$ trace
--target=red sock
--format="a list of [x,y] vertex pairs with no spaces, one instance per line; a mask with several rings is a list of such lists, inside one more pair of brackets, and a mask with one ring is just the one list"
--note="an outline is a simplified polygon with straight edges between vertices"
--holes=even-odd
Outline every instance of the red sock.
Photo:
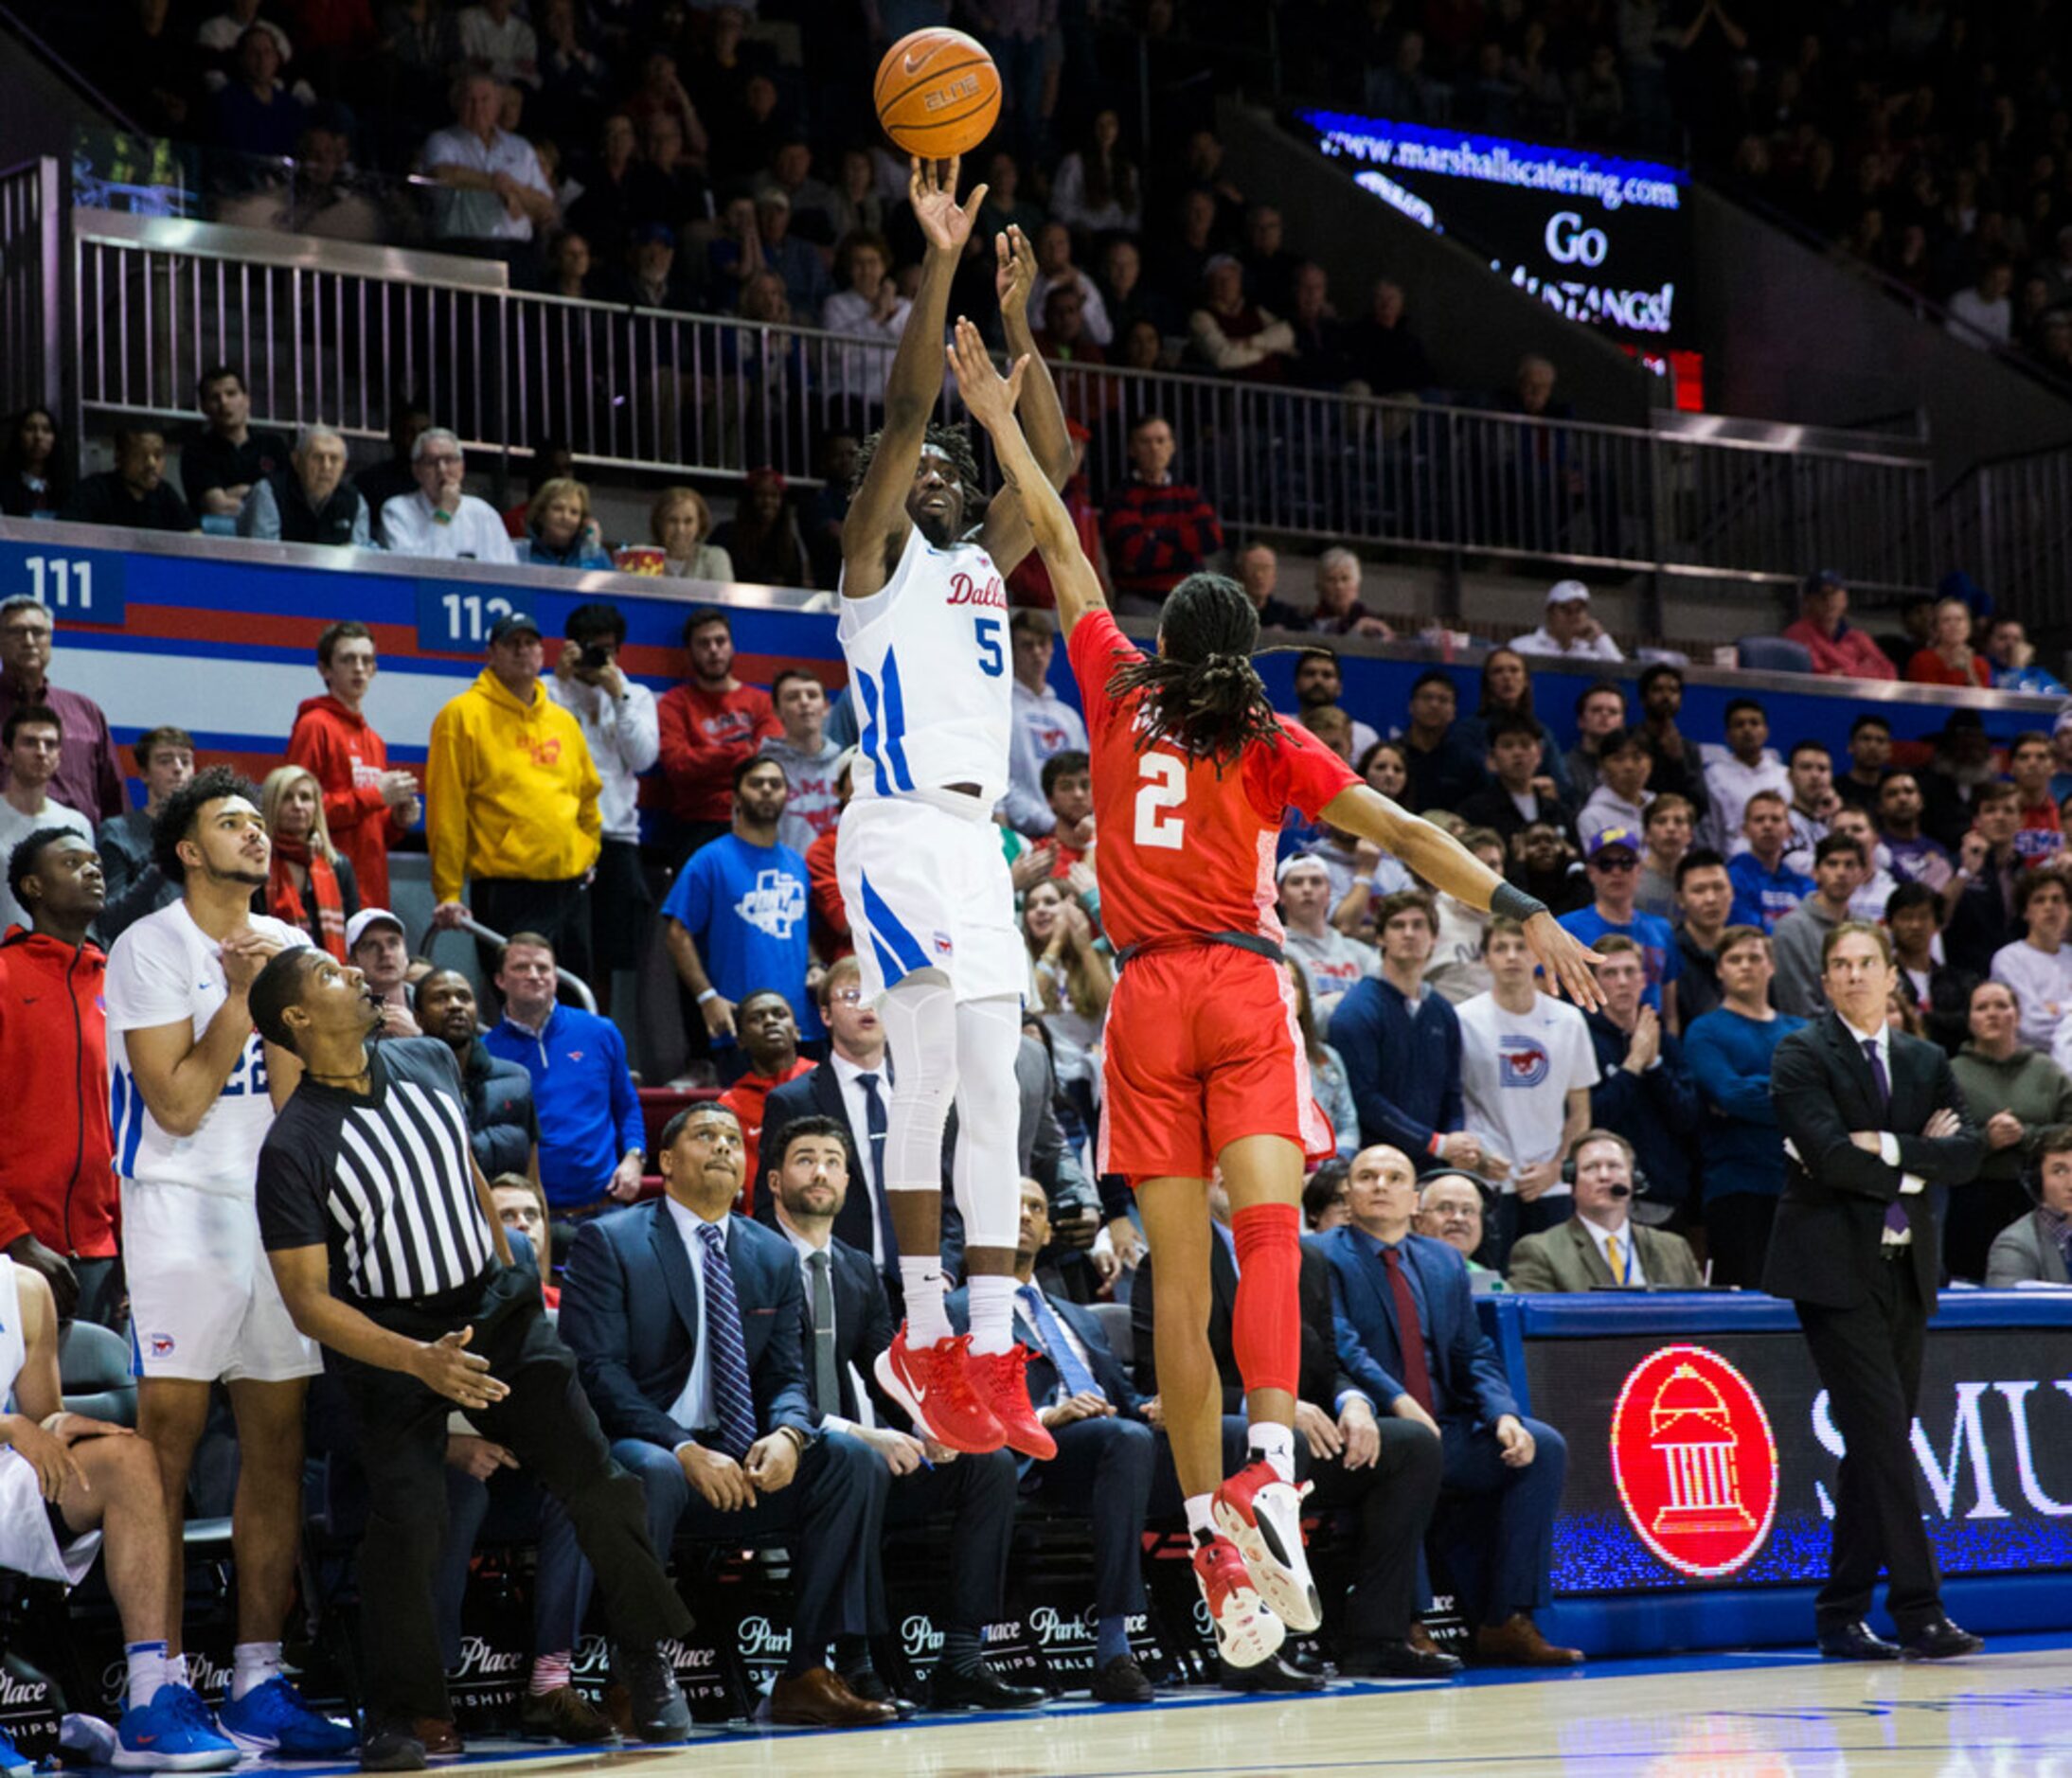
[[1232,1231],[1240,1275],[1233,1319],[1233,1344],[1246,1391],[1279,1389],[1294,1395],[1298,1391],[1301,1346],[1299,1212],[1295,1205],[1270,1203],[1239,1209],[1232,1218]]

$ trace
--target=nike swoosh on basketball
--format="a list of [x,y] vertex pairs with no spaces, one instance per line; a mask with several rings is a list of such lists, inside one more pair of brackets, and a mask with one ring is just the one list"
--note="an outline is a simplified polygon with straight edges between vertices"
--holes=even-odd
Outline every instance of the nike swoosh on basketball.
[[909,51],[903,57],[903,72],[910,76],[918,72],[927,58]]

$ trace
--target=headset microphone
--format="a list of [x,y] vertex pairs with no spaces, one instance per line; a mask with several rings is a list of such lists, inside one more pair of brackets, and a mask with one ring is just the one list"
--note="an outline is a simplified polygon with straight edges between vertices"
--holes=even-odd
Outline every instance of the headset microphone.
[[1621,1200],[1634,1196],[1633,1186],[1623,1183],[1618,1183],[1607,1187],[1608,1193],[1611,1198]]

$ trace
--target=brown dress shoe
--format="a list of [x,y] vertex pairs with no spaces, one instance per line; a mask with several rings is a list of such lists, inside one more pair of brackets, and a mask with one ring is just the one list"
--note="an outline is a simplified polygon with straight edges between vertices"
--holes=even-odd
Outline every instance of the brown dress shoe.
[[450,1719],[421,1718],[413,1723],[413,1733],[428,1756],[457,1756],[465,1751],[464,1742],[454,1721]]
[[874,1702],[858,1697],[831,1669],[822,1665],[796,1676],[779,1676],[769,1696],[771,1722],[795,1726],[860,1727],[897,1721],[898,1712],[889,1702]]
[[595,1707],[573,1684],[563,1684],[543,1695],[527,1694],[521,1702],[520,1724],[527,1734],[548,1736],[569,1745],[585,1745],[613,1740],[617,1733],[611,1718]]
[[1581,1650],[1553,1645],[1546,1642],[1528,1614],[1519,1611],[1500,1626],[1477,1627],[1474,1633],[1472,1647],[1476,1661],[1495,1664],[1533,1666],[1564,1666],[1581,1663],[1584,1658]]
[[1420,1654],[1429,1656],[1441,1653],[1422,1621],[1413,1621],[1404,1640],[1409,1646]]

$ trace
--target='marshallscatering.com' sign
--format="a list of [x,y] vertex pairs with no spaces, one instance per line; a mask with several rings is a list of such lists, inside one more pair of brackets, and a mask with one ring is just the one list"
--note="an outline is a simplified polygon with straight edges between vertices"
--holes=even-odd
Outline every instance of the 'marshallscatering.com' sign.
[[1597,327],[1641,346],[1658,348],[1679,340],[1676,293],[1688,279],[1689,246],[1684,195],[1688,176],[1672,165],[1326,111],[1303,110],[1295,114],[1326,156],[1357,164],[1354,182],[1422,227],[1455,237],[1489,258],[1493,270],[1571,319]]

